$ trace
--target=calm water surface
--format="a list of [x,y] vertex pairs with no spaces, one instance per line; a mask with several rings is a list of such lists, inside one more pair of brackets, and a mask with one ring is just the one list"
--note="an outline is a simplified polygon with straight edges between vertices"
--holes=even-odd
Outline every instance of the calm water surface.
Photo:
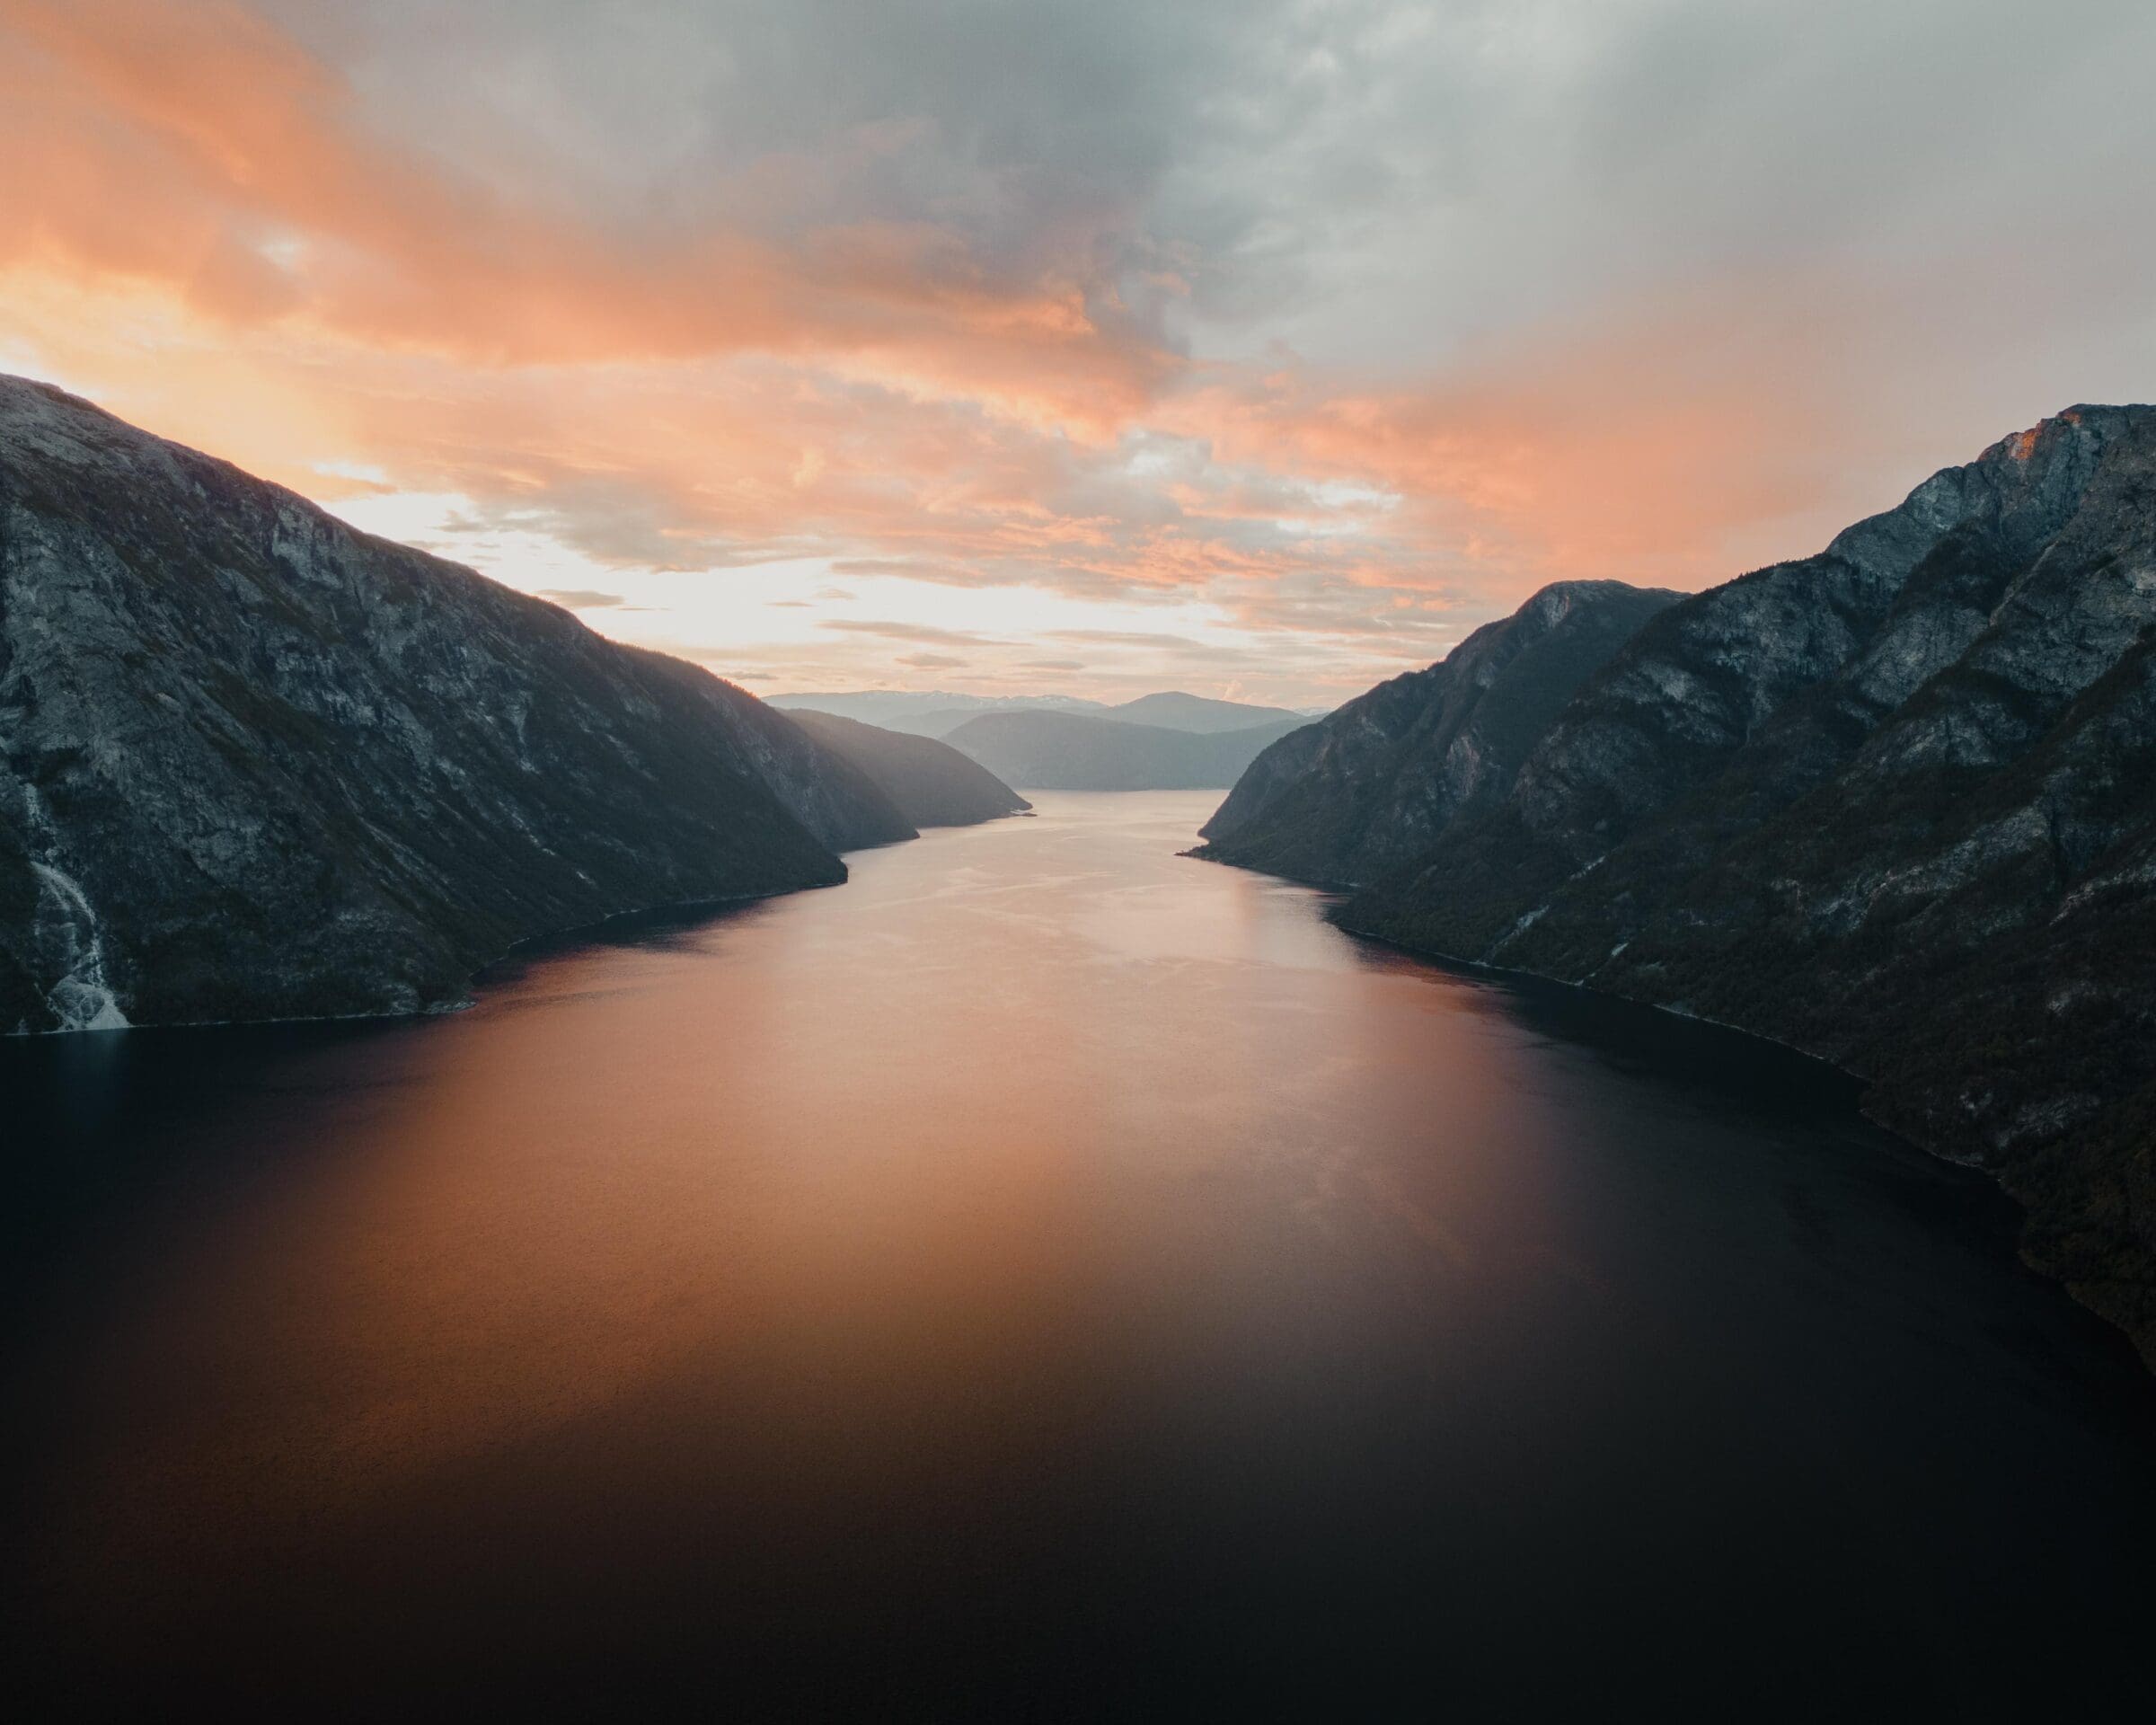
[[2011,1209],[1983,1183],[1868,1129],[1832,1074],[1742,1039],[1555,990],[1518,990],[1419,965],[1338,934],[1311,892],[1177,857],[1213,797],[1045,796],[1040,814],[854,857],[852,884],[699,919],[648,920],[498,969],[471,1012],[419,1022],[104,1036],[0,1044],[6,1177],[4,1415],[14,1653],[42,1710],[96,1712],[197,1691],[285,1715],[758,1707],[773,1713],[1522,1715],[1638,1701],[1730,1718],[1849,1707],[2135,1718],[2156,1686],[2156,1397],[2123,1343],[2014,1261]]

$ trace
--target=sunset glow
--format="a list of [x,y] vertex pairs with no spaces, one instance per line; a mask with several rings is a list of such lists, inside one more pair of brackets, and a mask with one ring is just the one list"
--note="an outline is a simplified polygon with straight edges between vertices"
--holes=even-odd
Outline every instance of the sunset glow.
[[742,4],[346,6],[310,0],[0,0],[0,368],[55,380],[128,419],[293,487],[358,523],[558,598],[606,633],[687,654],[761,692],[884,686],[1122,696],[1166,686],[1270,702],[1326,704],[1420,663],[1553,577],[1601,575],[1692,588],[1819,543],[1940,464],[2072,402],[2156,391],[2149,212],[2050,192],[2149,153],[2148,18],[2128,8],[2053,8],[1819,5],[1776,22],[1645,4],[1069,6]]

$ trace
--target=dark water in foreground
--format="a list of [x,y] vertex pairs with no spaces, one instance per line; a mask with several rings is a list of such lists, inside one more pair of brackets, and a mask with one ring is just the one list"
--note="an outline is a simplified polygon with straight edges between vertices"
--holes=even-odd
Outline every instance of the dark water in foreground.
[[360,1714],[764,1704],[770,1712],[1392,1715],[1659,1705],[1736,1718],[1820,1707],[2135,1718],[2156,1688],[2156,1395],[2120,1340],[2014,1261],[2011,1209],[1984,1184],[1868,1129],[1831,1074],[1739,1038],[1557,991],[1517,991],[1418,966],[1335,933],[1307,891],[1175,857],[1211,799],[1167,794],[1044,798],[1043,814],[857,857],[853,884],[697,921],[651,923],[504,969],[471,1013],[418,1023],[132,1035],[0,1044],[10,1188],[2,1376],[18,1657],[49,1709],[188,1694]]

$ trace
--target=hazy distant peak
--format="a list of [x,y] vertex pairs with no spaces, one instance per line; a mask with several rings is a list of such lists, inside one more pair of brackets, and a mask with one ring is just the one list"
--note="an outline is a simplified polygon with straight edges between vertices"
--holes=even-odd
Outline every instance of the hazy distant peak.
[[1147,694],[1106,709],[1100,716],[1121,721],[1143,723],[1171,730],[1205,733],[1226,732],[1307,717],[1292,710],[1199,696],[1178,690]]
[[[1103,703],[1058,694],[994,696],[936,690],[858,690],[853,691],[791,693],[769,697],[769,704],[789,711],[812,711],[920,735],[940,736],[968,717],[984,712],[1035,710],[1100,712]],[[937,715],[936,723],[922,722],[926,715]]]
[[1056,694],[996,696],[936,691],[877,690],[783,694],[771,697],[771,703],[782,709],[826,712],[917,735],[943,739],[969,721],[987,713],[1039,712],[1070,713],[1189,733],[1216,734],[1309,719],[1309,712],[1200,696],[1182,691],[1154,692],[1116,705]]

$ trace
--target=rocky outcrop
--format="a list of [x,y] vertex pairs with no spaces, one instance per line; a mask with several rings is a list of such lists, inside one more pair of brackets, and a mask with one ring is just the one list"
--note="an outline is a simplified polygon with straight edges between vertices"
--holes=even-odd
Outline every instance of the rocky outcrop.
[[1395,678],[1275,743],[1256,759],[1200,835],[1208,841],[1195,854],[1328,886],[1365,885],[1419,855],[1462,814],[1500,799],[1528,754],[1574,694],[1652,616],[1680,596],[1606,581],[1558,583],[1538,592],[1510,617],[1476,631],[1438,664]]
[[1116,791],[1229,787],[1267,746],[1306,723],[1299,715],[1282,722],[1224,732],[1202,733],[1124,721],[1109,717],[1029,711],[991,712],[971,719],[950,732],[944,740],[1005,782],[1022,789]]
[[1760,571],[1660,612],[1577,694],[1523,764],[1505,797],[1452,819],[1417,858],[1348,902],[1344,924],[1422,950],[1549,976],[1743,1027],[1813,1051],[1870,1079],[1869,1110],[1921,1144],[1990,1167],[2029,1208],[2027,1255],[2156,1349],[2156,409],[2081,407],[1921,484],[1900,507],[1850,528],[1818,556]]
[[913,825],[922,828],[974,824],[1029,810],[1031,805],[979,765],[942,742],[925,736],[912,735],[808,709],[796,709],[788,715],[827,750],[852,764],[871,780]]
[[844,879],[838,850],[912,836],[912,826],[867,777],[744,692],[681,661],[604,641],[567,614],[447,562],[357,533],[291,493],[131,428],[61,391],[0,378],[0,1030],[412,1011],[458,1000],[473,969],[519,938],[641,907],[793,889]]

